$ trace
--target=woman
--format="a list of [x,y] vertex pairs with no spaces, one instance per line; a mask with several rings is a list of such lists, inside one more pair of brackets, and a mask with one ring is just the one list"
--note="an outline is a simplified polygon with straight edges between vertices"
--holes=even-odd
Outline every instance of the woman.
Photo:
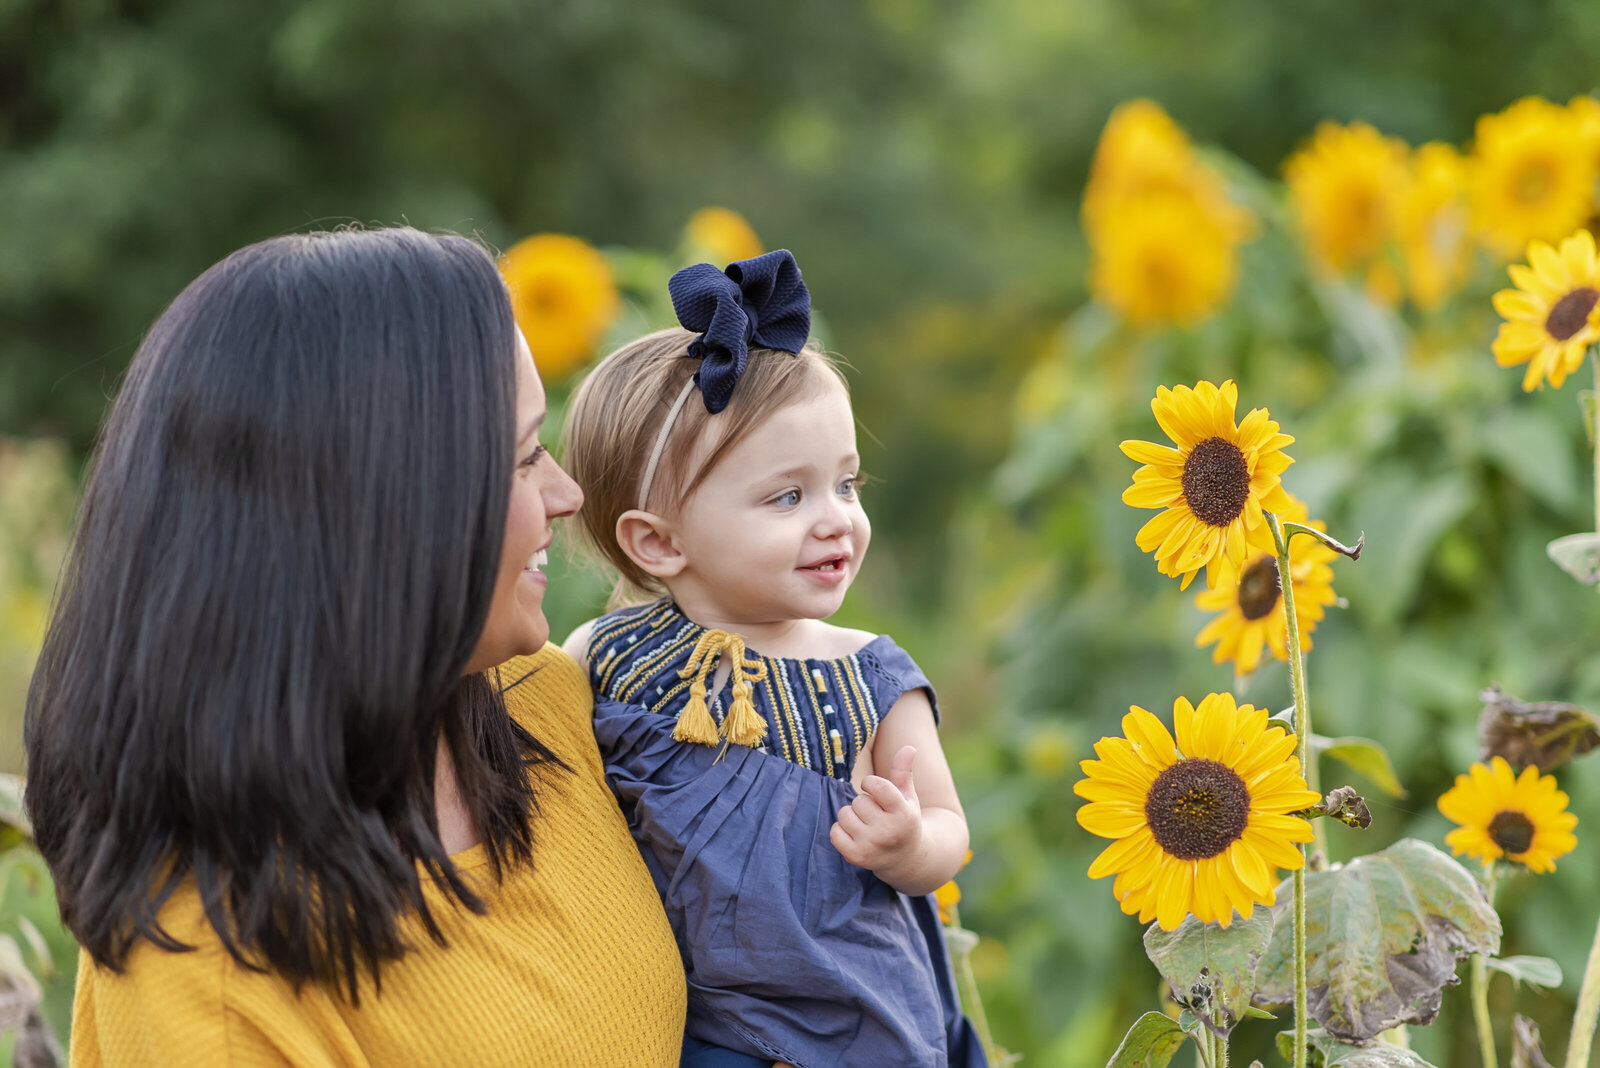
[[582,494],[537,441],[545,397],[491,258],[468,240],[400,229],[282,237],[240,250],[195,280],[155,323],[133,362],[99,445],[27,710],[28,806],[68,924],[83,945],[71,1046],[75,1065],[674,1065],[684,1022],[684,974],[656,894],[601,773],[583,673],[547,641],[542,565],[555,518],[575,513]]

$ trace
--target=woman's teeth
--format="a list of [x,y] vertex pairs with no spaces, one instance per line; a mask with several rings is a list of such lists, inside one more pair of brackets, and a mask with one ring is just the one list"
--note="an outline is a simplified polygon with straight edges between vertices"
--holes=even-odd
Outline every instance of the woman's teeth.
[[524,569],[534,571],[540,571],[547,562],[547,551],[542,549],[535,552],[529,559]]

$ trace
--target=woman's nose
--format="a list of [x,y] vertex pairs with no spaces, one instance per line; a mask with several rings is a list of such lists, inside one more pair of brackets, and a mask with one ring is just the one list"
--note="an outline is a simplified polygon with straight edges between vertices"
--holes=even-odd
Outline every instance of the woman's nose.
[[581,507],[585,497],[580,486],[557,464],[552,463],[554,480],[545,490],[546,509],[549,516],[556,517],[574,515]]

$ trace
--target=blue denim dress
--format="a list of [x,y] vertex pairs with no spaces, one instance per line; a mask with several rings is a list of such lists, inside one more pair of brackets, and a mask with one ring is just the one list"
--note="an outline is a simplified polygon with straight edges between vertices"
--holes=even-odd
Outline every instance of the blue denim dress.
[[[768,727],[763,745],[718,747],[674,740],[673,731],[692,684],[683,670],[706,631],[665,601],[604,616],[590,633],[590,673],[597,694],[595,729],[606,771],[661,896],[685,962],[689,988],[687,1035],[696,1041],[768,1061],[783,1060],[804,1068],[878,1065],[976,1068],[987,1063],[971,1026],[961,1014],[932,895],[910,898],[841,858],[827,838],[836,813],[856,796],[849,780],[854,761],[898,696],[915,687],[933,693],[925,675],[891,639],[880,636],[851,656],[825,661],[745,655],[752,671],[751,699]],[[726,693],[708,703],[719,725],[728,717]]]

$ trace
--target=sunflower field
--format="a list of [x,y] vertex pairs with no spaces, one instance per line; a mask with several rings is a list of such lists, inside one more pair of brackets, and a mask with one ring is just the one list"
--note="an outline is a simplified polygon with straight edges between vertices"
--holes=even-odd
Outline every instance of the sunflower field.
[[[875,546],[838,622],[895,636],[939,686],[944,741],[973,831],[970,862],[939,895],[965,1001],[983,1016],[996,1061],[1055,1068],[1139,1065],[1587,1065],[1600,985],[1590,957],[1600,919],[1600,627],[1595,350],[1600,341],[1600,8],[1567,0],[1272,5],[1260,0],[819,1],[811,5],[417,2],[23,3],[0,12],[0,500],[0,772],[23,773],[19,721],[85,459],[141,332],[188,280],[235,247],[285,231],[392,222],[473,234],[494,250],[552,400],[552,432],[583,369],[616,344],[672,321],[664,281],[679,266],[791,248],[814,296],[816,336],[847,364],[861,436]],[[69,1032],[74,946],[59,924],[10,779],[0,779],[0,988],[27,1011],[0,1019],[1,1053],[59,1062]],[[546,607],[557,636],[596,613],[610,582],[585,560],[554,566]]]

